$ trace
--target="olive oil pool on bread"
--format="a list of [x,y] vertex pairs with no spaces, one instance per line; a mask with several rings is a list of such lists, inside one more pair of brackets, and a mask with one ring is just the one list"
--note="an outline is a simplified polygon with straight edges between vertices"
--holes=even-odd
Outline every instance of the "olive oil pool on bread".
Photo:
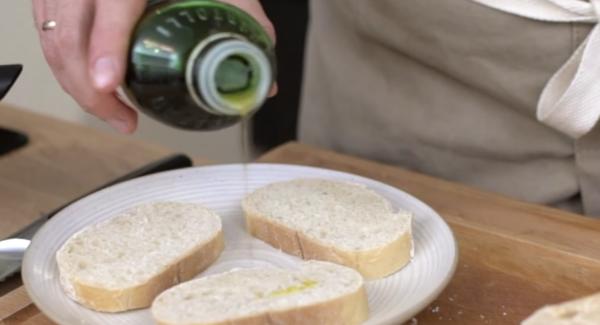
[[274,45],[269,36],[258,22],[239,8],[218,1],[206,0],[177,0],[173,1],[150,1],[147,10],[137,25],[132,36],[125,81],[119,92],[121,99],[131,106],[159,121],[173,127],[190,130],[216,130],[235,124],[261,107],[274,83],[275,73]]

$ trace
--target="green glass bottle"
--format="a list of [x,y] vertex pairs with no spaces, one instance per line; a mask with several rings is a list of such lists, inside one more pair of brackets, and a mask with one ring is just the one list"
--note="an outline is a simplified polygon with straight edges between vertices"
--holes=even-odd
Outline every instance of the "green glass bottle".
[[124,86],[119,90],[122,100],[155,119],[174,127],[192,130],[215,130],[235,124],[245,116],[260,108],[266,99],[274,82],[275,74],[274,44],[260,24],[245,12],[231,5],[211,0],[176,0],[172,1],[151,1],[145,14],[137,24],[132,37]]

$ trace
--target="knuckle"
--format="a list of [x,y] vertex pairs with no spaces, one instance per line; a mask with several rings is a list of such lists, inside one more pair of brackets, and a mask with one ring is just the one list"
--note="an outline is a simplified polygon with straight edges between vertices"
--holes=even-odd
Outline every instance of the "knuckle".
[[79,106],[85,113],[98,117],[100,117],[101,110],[101,106],[98,105],[98,101],[94,98],[96,96],[82,95],[80,91],[76,89],[70,89],[70,91],[66,90],[72,98],[76,101]]
[[99,117],[98,109],[94,106],[89,106],[81,104],[80,103],[81,108],[87,113],[94,116]]
[[91,114],[96,115],[98,111],[98,101],[96,97],[96,96],[87,95],[85,96],[80,96],[79,100],[78,101],[79,105],[87,112]]

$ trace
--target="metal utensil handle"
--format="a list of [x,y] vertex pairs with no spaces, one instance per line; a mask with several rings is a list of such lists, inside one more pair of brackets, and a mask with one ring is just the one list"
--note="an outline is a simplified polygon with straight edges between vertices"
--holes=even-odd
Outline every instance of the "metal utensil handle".
[[16,261],[21,260],[25,251],[31,242],[27,239],[13,238],[15,239],[9,239],[0,241],[0,260],[7,260],[11,261],[12,260]]

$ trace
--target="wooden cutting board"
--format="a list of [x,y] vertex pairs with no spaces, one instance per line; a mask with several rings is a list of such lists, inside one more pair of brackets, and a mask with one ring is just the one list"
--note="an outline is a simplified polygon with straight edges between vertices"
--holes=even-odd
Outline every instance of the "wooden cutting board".
[[[368,177],[390,184],[410,193],[434,208],[450,225],[459,243],[460,254],[458,267],[455,276],[440,296],[408,324],[517,324],[539,307],[600,291],[600,221],[537,205],[520,202],[508,198],[415,173],[399,168],[352,157],[296,143],[290,143],[265,154],[259,161],[317,166],[349,172]],[[51,131],[38,135],[38,141],[46,141],[47,145],[39,145],[26,152],[28,158],[20,158],[20,163],[30,167],[28,160],[40,162],[38,166],[49,166],[45,173],[38,171],[36,178],[13,174],[19,168],[17,163],[0,160],[0,181],[8,188],[31,194],[28,208],[12,207],[13,214],[28,219],[28,213],[45,211],[126,171],[168,151],[129,139],[98,134],[94,131],[60,122]],[[20,288],[0,297],[0,324],[53,324],[30,303],[24,289]],[[20,127],[25,128],[29,125],[35,129],[54,122],[44,117],[0,110],[0,124],[9,119],[21,119]],[[73,138],[60,134],[59,129],[74,130],[78,133],[76,144],[72,144]],[[88,167],[72,166],[79,173],[69,174],[69,164],[75,163],[82,154],[81,163]],[[97,152],[94,144],[86,140],[89,131],[91,139],[114,142],[99,144]],[[0,206],[4,203],[5,193],[0,188]],[[101,175],[86,177],[97,170]],[[62,173],[63,177],[48,174]],[[54,190],[59,183],[62,190]],[[68,153],[72,149],[80,154]],[[9,120],[10,125],[18,124]]]
[[138,167],[172,153],[169,149],[123,136],[98,131],[85,127],[7,106],[0,105],[0,127],[13,129],[26,133],[29,138],[29,144],[23,148],[0,157],[0,233],[0,238],[4,238],[30,223],[42,214],[46,213],[110,180]]
[[600,220],[588,218],[558,210],[523,202],[394,167],[348,156],[296,143],[292,143],[278,148],[263,156],[260,161],[265,162],[288,163],[330,168],[369,177],[397,187],[417,197],[436,210],[450,225],[459,243],[459,264],[454,278],[438,298],[408,324],[508,324],[517,324],[541,306],[591,294],[600,291]]

